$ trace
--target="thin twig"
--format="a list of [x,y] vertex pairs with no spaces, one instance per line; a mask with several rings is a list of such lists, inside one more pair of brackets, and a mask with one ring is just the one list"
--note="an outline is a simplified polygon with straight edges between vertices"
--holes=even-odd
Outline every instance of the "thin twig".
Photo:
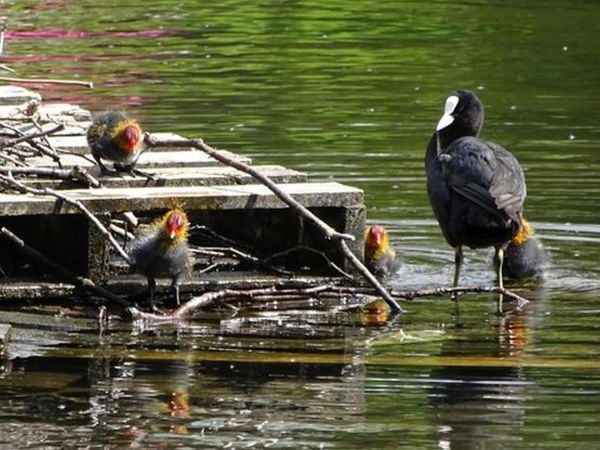
[[39,132],[21,136],[12,140],[0,143],[0,149],[13,146],[22,142],[29,141],[33,139],[50,135],[60,131],[64,129],[64,124],[60,124],[55,127],[49,130]]
[[100,187],[100,182],[88,173],[87,170],[78,165],[70,169],[64,169],[40,167],[20,167],[0,166],[0,173],[7,174],[11,173],[14,175],[20,174],[44,176],[60,179],[76,179],[84,182],[87,186],[96,188]]
[[145,140],[148,147],[192,147],[200,150],[222,163],[248,174],[263,184],[300,216],[308,220],[324,233],[326,238],[333,241],[344,256],[369,282],[375,288],[390,307],[393,313],[401,313],[402,309],[395,300],[354,254],[350,250],[344,240],[355,240],[352,235],[340,233],[319,218],[309,210],[298,202],[290,195],[280,189],[275,182],[255,168],[229,157],[208,145],[201,139],[179,139],[159,138],[146,132]]
[[351,275],[346,272],[341,268],[330,260],[324,252],[317,250],[307,246],[300,245],[293,248],[282,251],[271,255],[263,259],[263,264],[271,260],[281,257],[289,255],[291,253],[301,250],[307,251],[321,256],[328,266],[335,270],[342,276],[347,279],[351,280],[355,279]]
[[66,85],[70,85],[85,86],[90,88],[94,88],[93,82],[83,81],[66,80],[44,79],[27,79],[7,77],[0,77],[0,81],[5,81],[18,83],[39,84],[47,84]]
[[[45,145],[50,149],[51,153],[50,155],[57,164],[62,168],[62,164],[57,150],[52,144],[47,135],[42,137]],[[41,131],[44,130],[42,126],[39,122],[37,116],[32,116],[32,122],[37,129]],[[62,123],[58,123],[59,126]],[[55,123],[57,122],[52,122]]]
[[80,202],[72,199],[65,195],[50,188],[36,189],[29,187],[12,178],[0,174],[0,184],[10,187],[22,193],[28,193],[40,196],[52,196],[75,207],[84,214],[109,241],[122,258],[129,264],[133,266],[133,261],[102,223]]
[[91,292],[116,303],[125,308],[131,307],[130,303],[118,296],[107,290],[95,285],[92,281],[87,278],[79,276],[69,270],[56,262],[51,260],[36,250],[29,246],[21,239],[3,226],[0,230],[1,234],[28,256],[46,267],[70,283],[86,291]]
[[268,271],[281,275],[288,276],[292,276],[293,272],[275,267],[252,255],[241,251],[233,247],[198,247],[198,250],[212,252],[220,252],[220,254],[214,254],[209,256],[228,256],[237,258],[239,260],[244,260]]
[[4,159],[4,160],[12,163],[22,167],[27,167],[27,164],[23,162],[8,155],[0,153],[0,158]]

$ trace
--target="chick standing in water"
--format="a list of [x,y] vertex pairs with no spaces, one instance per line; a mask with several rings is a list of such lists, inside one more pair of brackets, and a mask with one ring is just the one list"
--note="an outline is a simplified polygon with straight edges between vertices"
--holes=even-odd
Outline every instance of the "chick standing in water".
[[[151,176],[133,168],[139,157],[145,150],[142,130],[140,126],[135,120],[129,119],[121,112],[109,111],[100,114],[94,119],[87,132],[87,142],[91,149],[91,152],[103,175],[115,175],[122,171],[149,177]],[[114,162],[114,170],[110,170],[102,163],[101,159]]]
[[179,282],[181,278],[189,273],[191,265],[191,256],[187,240],[188,236],[189,224],[186,214],[182,210],[175,208],[166,213],[162,218],[150,225],[149,229],[141,233],[133,242],[130,254],[135,262],[137,271],[147,277],[150,291],[150,305],[155,308],[154,299],[157,277],[170,277],[172,281],[172,288],[178,306],[180,304],[179,293]]
[[400,268],[400,261],[396,259],[395,252],[389,243],[388,233],[384,227],[378,225],[374,225],[365,229],[365,266],[375,275],[381,277],[386,277],[395,274]]
[[[505,252],[504,259],[504,269],[503,274],[508,278],[516,280],[521,280],[529,278],[541,278],[548,261],[548,256],[540,241],[534,234],[534,229],[525,218],[522,218],[521,228],[517,234],[510,242]],[[496,258],[494,262],[497,268],[499,262]]]

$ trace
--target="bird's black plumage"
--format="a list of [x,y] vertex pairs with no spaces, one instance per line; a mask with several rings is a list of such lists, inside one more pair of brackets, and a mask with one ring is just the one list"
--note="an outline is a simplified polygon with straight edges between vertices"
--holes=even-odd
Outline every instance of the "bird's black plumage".
[[497,252],[502,251],[519,230],[526,190],[524,173],[515,157],[501,146],[476,138],[483,124],[483,105],[474,93],[464,90],[458,90],[451,94],[446,101],[445,111],[427,147],[425,162],[427,181],[427,190],[430,203],[446,240],[456,251],[456,270],[454,284],[458,282],[463,245],[473,248],[496,247]]

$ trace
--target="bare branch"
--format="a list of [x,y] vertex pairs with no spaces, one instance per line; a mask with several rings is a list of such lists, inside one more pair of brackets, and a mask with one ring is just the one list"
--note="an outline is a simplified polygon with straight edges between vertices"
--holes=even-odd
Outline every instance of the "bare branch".
[[91,280],[77,275],[61,265],[51,260],[36,250],[29,246],[22,240],[5,227],[1,227],[0,233],[14,245],[18,248],[25,254],[37,262],[44,266],[70,283],[86,291],[94,293],[119,305],[126,308],[131,307],[130,303],[118,296],[107,290],[95,285]]
[[17,175],[15,174],[36,175],[50,177],[60,179],[76,179],[84,182],[87,186],[96,188],[100,187],[100,182],[88,173],[85,169],[80,166],[75,166],[70,169],[47,168],[43,167],[18,167],[0,166],[0,173]]
[[0,143],[0,149],[8,147],[13,146],[19,143],[29,141],[33,139],[50,135],[60,131],[64,129],[64,124],[60,124],[55,127],[49,130],[43,131],[22,136],[12,140]]
[[380,294],[394,313],[401,313],[402,309],[395,300],[354,254],[350,250],[344,240],[354,240],[354,236],[338,232],[285,192],[280,189],[275,182],[255,168],[229,157],[208,145],[201,139],[169,139],[159,138],[146,132],[145,141],[149,147],[192,147],[200,150],[222,163],[248,174],[268,188],[282,201],[300,216],[308,220],[324,233],[326,238],[333,241],[344,256],[369,282]]
[[23,184],[12,178],[0,174],[0,184],[10,187],[22,193],[27,193],[40,196],[52,196],[75,207],[85,215],[110,242],[115,249],[128,264],[133,265],[133,261],[132,260],[102,223],[80,202],[72,199],[65,195],[50,188],[38,189],[34,189]]

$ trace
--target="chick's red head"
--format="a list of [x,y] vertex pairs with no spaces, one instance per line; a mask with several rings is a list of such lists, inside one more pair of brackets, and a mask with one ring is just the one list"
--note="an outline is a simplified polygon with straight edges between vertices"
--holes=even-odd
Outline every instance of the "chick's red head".
[[384,227],[377,225],[371,227],[367,230],[366,237],[366,243],[369,247],[378,248],[385,244],[387,239],[387,232]]
[[121,133],[120,140],[123,146],[126,150],[130,152],[134,152],[139,145],[141,140],[141,131],[139,127],[133,124],[130,124],[125,127]]
[[165,229],[167,234],[170,239],[174,239],[177,237],[183,236],[183,237],[187,236],[188,225],[188,221],[184,211],[174,210],[168,213],[165,222]]

